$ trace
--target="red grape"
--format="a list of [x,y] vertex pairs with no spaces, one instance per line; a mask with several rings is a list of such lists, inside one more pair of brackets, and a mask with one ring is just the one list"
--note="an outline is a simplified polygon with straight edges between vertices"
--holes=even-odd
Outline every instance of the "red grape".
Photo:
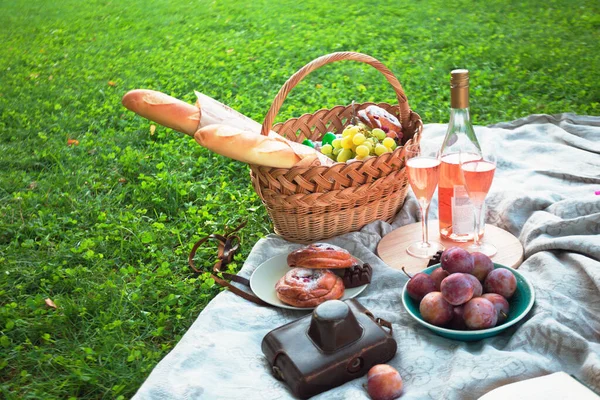
[[436,291],[440,291],[440,289],[441,281],[445,278],[450,275],[447,271],[442,268],[437,268],[431,273],[431,277],[434,281],[435,285],[435,289]]
[[420,302],[419,310],[423,319],[433,325],[442,326],[446,324],[452,319],[453,313],[453,307],[445,300],[440,292],[429,292]]
[[474,268],[471,274],[475,276],[479,281],[483,282],[485,279],[488,273],[492,271],[494,267],[492,260],[486,255],[482,253],[478,252],[471,253],[474,263]]
[[464,319],[466,326],[470,329],[484,329],[494,327],[497,322],[497,312],[495,306],[488,300],[482,297],[474,298],[465,304],[464,309]]
[[503,268],[497,268],[490,272],[487,276],[484,282],[484,288],[486,293],[497,293],[508,299],[515,293],[517,285],[516,279],[514,275],[510,270]]
[[474,267],[473,258],[470,253],[466,250],[455,246],[447,249],[442,253],[441,260],[441,267],[447,271],[451,274],[456,273],[471,273]]
[[490,301],[495,307],[498,313],[497,318],[497,323],[498,325],[504,322],[508,318],[509,308],[509,304],[507,300],[502,296],[496,293],[487,293],[482,295],[482,297]]
[[405,273],[410,279],[406,287],[407,292],[409,296],[415,300],[420,301],[427,294],[436,290],[434,281],[430,275],[420,272],[411,277],[404,271]]
[[469,277],[470,275],[462,273],[454,273],[445,278],[441,283],[441,292],[445,300],[452,305],[460,305],[465,303],[473,297],[474,289],[473,281]]

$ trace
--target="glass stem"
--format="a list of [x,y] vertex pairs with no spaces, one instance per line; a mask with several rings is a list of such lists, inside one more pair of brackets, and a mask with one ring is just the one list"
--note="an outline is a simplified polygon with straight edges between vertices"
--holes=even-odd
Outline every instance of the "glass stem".
[[483,211],[483,205],[478,205],[480,206],[474,206],[475,216],[475,222],[474,241],[474,245],[476,246],[480,246],[480,232],[482,227],[482,223],[484,220],[484,215],[482,215]]
[[428,237],[428,215],[429,203],[424,203],[426,204],[421,204],[420,208],[421,214],[422,236],[422,244],[428,246],[429,246]]

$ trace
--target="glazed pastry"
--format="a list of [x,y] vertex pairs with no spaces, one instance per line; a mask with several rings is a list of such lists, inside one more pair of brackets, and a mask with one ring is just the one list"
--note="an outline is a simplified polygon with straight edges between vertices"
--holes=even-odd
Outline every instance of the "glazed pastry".
[[315,243],[294,251],[289,254],[287,260],[289,266],[316,269],[338,269],[349,268],[359,263],[347,250],[337,246],[325,243]]
[[382,108],[374,105],[371,105],[357,113],[359,120],[372,129],[377,128],[382,129],[389,136],[395,138],[395,137],[402,138],[402,127],[398,119],[393,115]]
[[284,275],[277,283],[275,287],[277,296],[282,302],[296,307],[305,308],[314,307],[328,300],[340,299],[344,293],[344,285],[342,279],[331,271],[318,269],[293,268]]
[[367,262],[361,266],[357,264],[349,268],[344,271],[343,280],[345,288],[352,288],[360,286],[367,284],[371,282],[372,274],[372,268]]

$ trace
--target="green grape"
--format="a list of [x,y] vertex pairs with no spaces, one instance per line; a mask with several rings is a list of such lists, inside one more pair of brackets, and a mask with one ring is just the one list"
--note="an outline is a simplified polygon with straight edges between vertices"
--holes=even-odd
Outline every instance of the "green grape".
[[357,156],[360,157],[365,157],[369,155],[370,151],[370,150],[365,144],[357,146],[355,151]]
[[337,161],[340,162],[345,162],[353,158],[354,154],[353,154],[352,150],[348,149],[344,149],[338,154],[337,159]]
[[387,137],[384,140],[383,138],[382,144],[386,147],[392,150],[396,148],[396,143],[393,138]]
[[372,130],[372,132],[373,136],[380,140],[382,140],[386,138],[386,135],[384,131],[378,128],[376,128]]
[[362,144],[366,139],[365,135],[361,133],[356,133],[352,139],[352,142],[357,146]]
[[341,140],[341,144],[342,148],[347,149],[351,149],[353,145],[351,136],[346,136]]
[[323,154],[328,155],[332,153],[333,151],[333,146],[330,144],[326,144],[322,146],[321,151]]
[[331,144],[333,147],[334,148],[341,148],[341,139],[337,138],[333,140]]
[[336,158],[343,149],[340,147],[338,148],[334,148],[333,153],[333,154]]
[[356,134],[360,131],[360,128],[357,126],[351,126],[349,130],[349,134],[350,136],[354,136]]
[[342,137],[352,136],[358,132],[359,128],[353,125],[349,125],[345,127],[342,133]]
[[[367,139],[366,141],[362,143],[362,146],[367,147],[369,153],[372,153],[374,149],[375,146],[372,140]],[[358,147],[357,148],[358,150]]]
[[377,144],[375,148],[375,154],[378,156],[383,154],[389,151],[387,147],[382,144]]

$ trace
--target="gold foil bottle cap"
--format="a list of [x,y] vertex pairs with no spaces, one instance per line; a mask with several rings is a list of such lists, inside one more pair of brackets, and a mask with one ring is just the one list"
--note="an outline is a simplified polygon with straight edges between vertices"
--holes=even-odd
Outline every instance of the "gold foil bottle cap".
[[456,69],[451,71],[451,80],[450,84],[451,88],[451,108],[469,108],[469,71],[465,69]]

